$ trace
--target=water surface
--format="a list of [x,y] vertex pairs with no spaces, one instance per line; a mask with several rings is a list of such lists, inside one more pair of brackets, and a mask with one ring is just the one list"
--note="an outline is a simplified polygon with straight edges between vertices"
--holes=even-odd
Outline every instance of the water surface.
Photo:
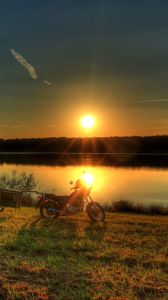
[[120,167],[96,165],[94,166],[88,163],[80,165],[69,165],[65,166],[40,164],[41,165],[31,164],[22,164],[23,163],[3,163],[0,167],[0,176],[5,173],[10,174],[14,169],[20,172],[24,171],[33,173],[40,183],[39,191],[48,192],[53,192],[57,194],[69,194],[71,186],[69,184],[70,180],[76,181],[75,180],[83,176],[83,174],[91,174],[93,178],[92,187],[93,185],[92,195],[95,200],[104,203],[125,199],[140,203],[147,204],[156,203],[154,204],[168,205],[168,169],[143,167],[131,168],[133,167]]

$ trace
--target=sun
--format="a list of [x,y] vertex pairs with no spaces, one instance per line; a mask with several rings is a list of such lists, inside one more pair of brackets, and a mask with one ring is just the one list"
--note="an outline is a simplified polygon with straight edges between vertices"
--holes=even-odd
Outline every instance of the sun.
[[95,122],[93,117],[89,115],[87,115],[82,118],[82,122],[81,122],[83,127],[87,129],[89,129],[93,127]]

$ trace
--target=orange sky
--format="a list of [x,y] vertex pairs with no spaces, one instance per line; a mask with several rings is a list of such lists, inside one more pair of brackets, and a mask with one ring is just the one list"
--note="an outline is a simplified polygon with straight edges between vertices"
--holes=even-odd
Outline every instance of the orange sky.
[[[12,7],[10,1],[0,1],[0,8],[1,15],[0,22],[0,116],[0,138],[47,137],[111,136],[148,135],[168,134],[168,86],[167,82],[168,66],[168,3],[164,1],[152,1],[152,10],[150,1],[109,1],[105,0],[89,1],[58,1],[31,0],[27,1],[17,1]],[[94,116],[96,121],[93,130],[87,131],[81,128],[79,121],[84,114],[90,114]]]

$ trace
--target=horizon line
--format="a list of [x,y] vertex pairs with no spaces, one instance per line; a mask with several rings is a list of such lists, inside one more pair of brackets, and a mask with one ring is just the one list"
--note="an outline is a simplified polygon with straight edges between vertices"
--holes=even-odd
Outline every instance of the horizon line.
[[141,138],[152,137],[168,137],[168,132],[167,134],[163,134],[147,135],[121,135],[103,136],[96,136],[88,137],[90,136],[80,137],[75,137],[59,136],[41,137],[25,137],[7,138],[1,137],[0,139],[0,143],[1,141],[12,140],[20,140],[37,139],[59,139],[63,138],[68,139],[93,139],[110,138],[130,138],[137,137]]

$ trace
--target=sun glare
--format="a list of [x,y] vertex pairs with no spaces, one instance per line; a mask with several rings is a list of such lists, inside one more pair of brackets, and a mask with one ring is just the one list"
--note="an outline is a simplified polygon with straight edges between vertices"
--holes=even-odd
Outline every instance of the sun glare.
[[72,177],[72,174],[70,174],[69,178],[74,178],[74,181],[79,178],[80,179],[83,181],[88,188],[92,187],[94,190],[94,192],[99,193],[99,191],[103,188],[105,184],[104,181],[104,177],[102,174],[102,170],[99,169],[99,168],[91,166],[83,166],[76,168],[76,169]]
[[93,127],[94,125],[94,118],[92,116],[88,115],[87,115],[83,117],[82,120],[82,126],[87,129],[89,129]]
[[82,178],[87,185],[91,185],[93,182],[94,178],[92,174],[90,173],[85,173]]

